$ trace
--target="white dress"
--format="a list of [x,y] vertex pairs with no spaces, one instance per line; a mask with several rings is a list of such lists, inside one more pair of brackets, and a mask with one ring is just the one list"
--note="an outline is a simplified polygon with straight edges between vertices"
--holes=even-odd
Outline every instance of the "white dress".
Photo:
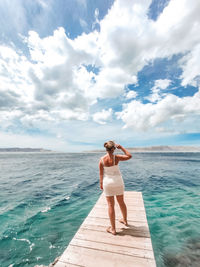
[[104,170],[103,171],[103,190],[106,196],[109,196],[120,195],[124,194],[124,182],[118,165],[115,165],[115,155],[114,158],[114,165],[108,167],[104,166],[104,163],[102,157],[101,159],[103,166]]

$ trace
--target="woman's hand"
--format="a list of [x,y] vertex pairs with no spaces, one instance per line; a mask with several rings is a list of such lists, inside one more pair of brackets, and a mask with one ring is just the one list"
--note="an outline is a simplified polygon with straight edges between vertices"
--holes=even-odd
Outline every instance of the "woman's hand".
[[115,144],[116,148],[118,149],[122,149],[122,146],[119,144]]
[[103,190],[103,185],[104,184],[100,183],[100,189]]
[[130,152],[126,149],[120,145],[118,144],[115,145],[117,149],[121,149],[124,153],[126,155],[115,155],[117,156],[117,160],[120,161],[122,161],[130,159],[132,156]]

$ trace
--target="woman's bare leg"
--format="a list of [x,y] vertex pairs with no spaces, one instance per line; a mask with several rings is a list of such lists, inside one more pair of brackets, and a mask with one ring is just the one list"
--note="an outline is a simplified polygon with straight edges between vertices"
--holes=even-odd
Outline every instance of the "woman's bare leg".
[[121,210],[121,211],[123,218],[124,219],[120,219],[120,222],[125,224],[126,226],[128,225],[127,220],[127,209],[126,205],[124,201],[124,195],[117,195],[116,197]]
[[114,196],[107,196],[106,199],[107,199],[108,207],[108,214],[110,219],[111,227],[109,227],[107,228],[107,232],[109,232],[113,234],[116,234],[115,219],[115,213],[114,204],[115,204],[114,200]]

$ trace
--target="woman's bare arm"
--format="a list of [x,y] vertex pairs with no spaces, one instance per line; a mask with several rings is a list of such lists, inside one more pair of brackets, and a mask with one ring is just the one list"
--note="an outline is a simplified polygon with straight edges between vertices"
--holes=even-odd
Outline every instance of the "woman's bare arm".
[[103,165],[100,159],[99,164],[99,169],[100,183],[100,189],[103,190]]
[[123,151],[125,155],[116,155],[116,156],[119,162],[120,161],[125,161],[130,159],[131,157],[132,159],[132,156],[130,152],[126,149],[120,145],[118,144],[116,144],[116,148],[119,149],[121,149]]

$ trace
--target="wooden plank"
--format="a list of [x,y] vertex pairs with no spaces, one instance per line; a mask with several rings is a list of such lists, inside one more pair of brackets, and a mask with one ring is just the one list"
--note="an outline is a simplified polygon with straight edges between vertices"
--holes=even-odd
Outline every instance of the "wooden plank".
[[[151,251],[151,241],[149,237],[138,235],[131,235],[130,232],[124,234],[124,230],[118,231],[118,234],[115,236],[109,234],[109,236],[107,233],[104,227],[104,231],[97,231],[87,228],[81,227],[77,233],[75,234],[74,238],[77,238],[87,240],[95,240],[99,242],[103,242],[117,245],[121,244],[125,246],[136,247],[143,249],[150,249]],[[129,228],[125,230],[129,231]]]
[[96,249],[92,249],[88,248],[69,245],[67,248],[66,253],[64,253],[61,257],[60,261],[63,262],[77,264],[82,264],[83,266],[92,267],[100,267],[104,266],[115,267],[119,267],[126,266],[131,267],[135,266],[142,267],[150,267],[150,266],[154,267],[156,266],[154,260],[150,259],[143,258],[125,255],[120,253],[114,253],[109,251]]
[[[136,237],[138,237],[143,238],[141,237],[148,238],[149,240],[150,236],[148,229],[146,226],[138,226],[140,227],[132,226],[134,227],[129,228],[131,227],[123,228],[117,227],[118,229],[117,236],[119,236],[121,241],[122,240],[124,235],[125,237],[125,238],[129,240],[129,242]],[[83,232],[84,230],[84,234],[86,234],[86,230],[90,231],[90,233],[94,235],[100,236],[103,234],[101,233],[106,234],[103,238],[107,238],[107,232],[105,232],[105,225],[103,226],[89,225],[85,225],[81,227],[79,233]],[[127,235],[131,237],[130,240],[126,237]],[[118,237],[113,239],[115,240],[116,241]],[[96,231],[97,233],[93,232]]]
[[[91,217],[87,217],[85,221],[86,223],[90,223],[90,221],[93,223],[102,225],[102,223],[103,221],[105,226],[106,225],[110,224],[110,222],[109,218],[103,217],[95,217],[89,216]],[[146,220],[142,219],[138,217],[135,217],[135,218],[131,220],[130,218],[128,221],[128,223],[133,224],[135,222],[139,222],[143,223],[147,225]],[[123,224],[118,224],[118,220],[116,220],[116,224],[120,225],[120,226]],[[117,216],[117,218],[120,218],[120,216]]]
[[[139,222],[134,222],[134,226],[133,224],[131,227],[129,223],[129,227],[124,226],[124,227],[120,224],[116,222],[116,227],[118,230],[118,236],[126,236],[126,238],[128,238],[127,235],[129,236],[138,237],[145,237],[150,238],[150,235],[148,227],[145,224],[141,225],[143,223]],[[87,229],[92,231],[103,232],[105,233],[105,223],[101,225],[97,224],[92,224],[90,223],[86,224],[86,223],[80,227],[80,231],[82,229]],[[94,234],[96,234],[95,232]]]
[[[128,212],[131,211],[142,211],[144,212],[145,208],[144,210],[144,206],[137,206],[139,205],[135,206],[130,206],[129,204],[128,208]],[[104,210],[106,209],[107,211],[107,204],[103,205],[97,205],[96,203],[95,207],[97,210],[100,209]],[[120,211],[120,208],[116,203],[115,208],[117,212]]]
[[[128,220],[133,220],[139,217],[142,220],[146,221],[146,217],[144,213],[144,211],[129,211],[129,209],[127,213],[128,215]],[[91,217],[100,217],[105,218],[103,217],[108,217],[108,213],[107,209],[93,209],[89,214],[88,216]],[[118,219],[122,218],[122,216],[118,211],[117,209],[116,212],[116,219]]]
[[83,265],[79,265],[65,262],[58,261],[56,265],[56,267],[85,267]]
[[100,242],[97,240],[87,240],[83,239],[73,238],[72,243],[71,241],[70,245],[88,248],[91,249],[95,249],[98,247],[99,250],[102,250],[114,253],[119,253],[125,255],[133,256],[143,258],[155,259],[152,251],[150,250],[148,250],[137,248],[133,246],[128,246],[130,245],[124,246],[126,245],[121,246],[121,244],[113,242],[112,243],[106,240],[106,242],[102,240]]
[[118,221],[122,216],[118,204],[115,204],[116,221],[116,227],[117,235],[113,235],[106,232],[106,228],[111,224],[108,215],[107,202],[104,194],[102,193],[93,208],[85,219],[59,260],[54,266],[58,267],[75,266],[93,267],[95,262],[95,267],[107,266],[112,267],[120,267],[124,266],[128,267],[139,266],[143,267],[156,266],[148,225],[145,212],[144,204],[141,192],[126,191],[124,197],[128,213],[128,227]]

